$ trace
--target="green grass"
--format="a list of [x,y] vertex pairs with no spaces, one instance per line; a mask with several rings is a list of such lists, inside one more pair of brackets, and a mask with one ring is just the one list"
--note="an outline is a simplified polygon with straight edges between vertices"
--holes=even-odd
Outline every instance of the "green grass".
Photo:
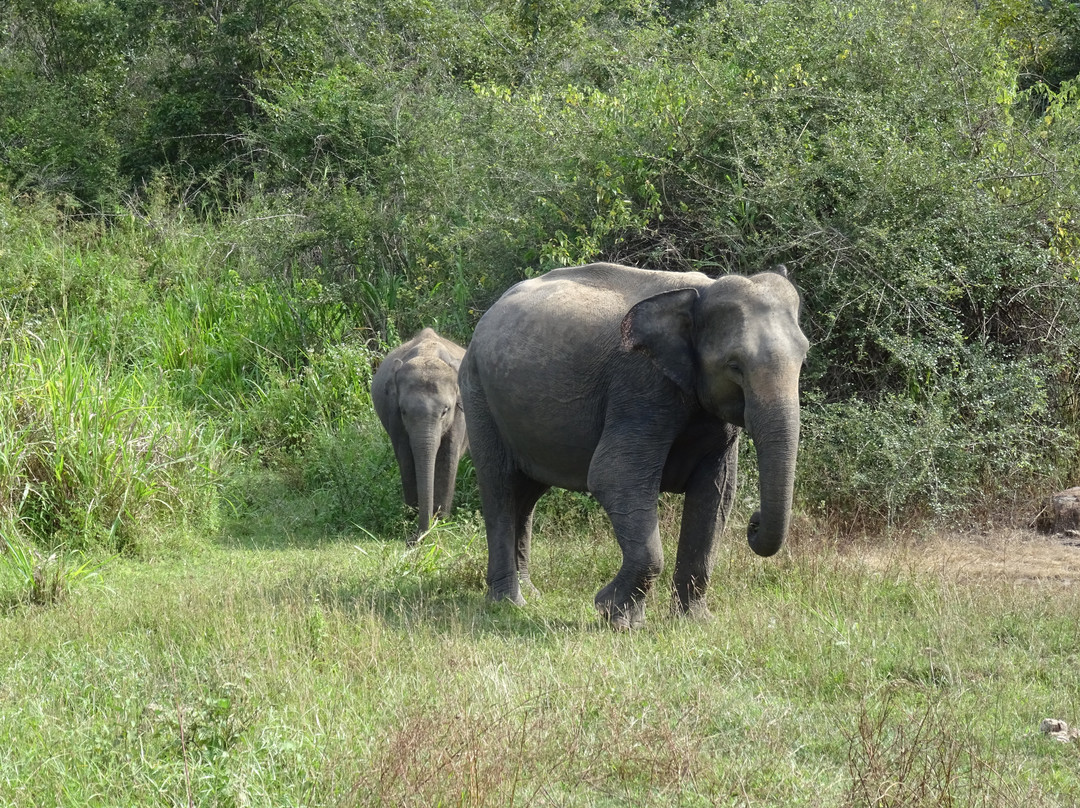
[[0,617],[0,743],[0,803],[13,806],[137,805],[226,806],[508,805],[1065,806],[1080,801],[1078,747],[1048,741],[1036,732],[1040,718],[1080,716],[1080,681],[1075,642],[1080,595],[1066,589],[951,582],[911,572],[903,556],[876,572],[851,554],[803,540],[776,560],[758,560],[730,534],[718,559],[708,622],[669,618],[663,587],[653,595],[647,628],[629,635],[611,633],[595,618],[590,600],[617,563],[614,541],[603,530],[566,535],[557,519],[543,519],[535,545],[534,578],[544,595],[522,609],[484,601],[485,549],[477,518],[467,515],[438,527],[425,545],[414,549],[357,534],[319,542],[303,534],[285,542],[269,524],[236,540],[228,527],[215,547],[150,564],[121,559],[49,609],[12,601]]

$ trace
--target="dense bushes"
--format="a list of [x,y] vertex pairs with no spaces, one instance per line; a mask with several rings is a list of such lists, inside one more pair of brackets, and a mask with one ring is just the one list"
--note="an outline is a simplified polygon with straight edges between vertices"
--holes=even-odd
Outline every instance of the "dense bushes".
[[[313,280],[254,279],[250,263],[228,229],[157,215],[143,219],[125,213],[104,226],[99,219],[71,220],[41,208],[13,206],[0,201],[0,263],[0,433],[2,452],[0,519],[5,538],[20,537],[50,549],[58,543],[70,548],[154,554],[188,536],[214,530],[229,510],[221,496],[222,473],[240,461],[304,476],[297,462],[309,452],[317,463],[328,433],[346,434],[372,419],[368,391],[375,354]],[[391,466],[377,441],[368,463]],[[314,469],[309,474],[317,487],[325,482]],[[355,514],[335,513],[336,522]]]
[[804,376],[806,436],[799,495],[822,512],[875,523],[1004,503],[1080,473],[1080,195],[1079,19],[1071,3],[870,2],[841,9],[830,3],[653,3],[636,0],[569,0],[548,4],[266,2],[195,5],[20,0],[0,13],[0,179],[6,182],[1,263],[8,336],[60,334],[111,380],[153,378],[172,408],[272,468],[299,464],[298,485],[345,491],[342,456],[379,464],[379,446],[346,448],[367,413],[366,384],[376,353],[427,324],[465,342],[479,313],[512,282],[557,265],[605,259],[675,270],[746,272],[784,261],[804,291],[805,326],[814,344]]

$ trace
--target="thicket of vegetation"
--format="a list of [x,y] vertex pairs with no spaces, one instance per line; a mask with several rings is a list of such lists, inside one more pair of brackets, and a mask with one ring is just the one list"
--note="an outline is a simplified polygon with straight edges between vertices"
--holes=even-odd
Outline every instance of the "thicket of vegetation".
[[0,15],[0,529],[38,547],[152,552],[162,526],[211,531],[223,508],[251,508],[259,493],[241,480],[268,472],[309,493],[329,528],[357,525],[384,536],[403,530],[392,459],[372,420],[366,386],[380,350],[428,324],[465,343],[479,314],[513,282],[553,267],[602,259],[673,270],[748,272],[784,262],[802,290],[812,351],[804,374],[805,428],[798,488],[800,508],[841,522],[873,523],[1015,505],[1080,473],[1080,8],[1061,0],[801,2],[586,0],[544,2],[249,0],[150,3],[144,0],[11,0]]

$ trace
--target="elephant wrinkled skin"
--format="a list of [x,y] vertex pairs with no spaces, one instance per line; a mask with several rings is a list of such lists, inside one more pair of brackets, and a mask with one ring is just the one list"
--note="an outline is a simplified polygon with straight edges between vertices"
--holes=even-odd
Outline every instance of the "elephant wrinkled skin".
[[391,351],[377,369],[372,382],[372,399],[377,415],[390,437],[398,463],[406,503],[418,511],[418,529],[411,542],[418,541],[430,528],[435,513],[448,514],[451,510],[459,460],[469,448],[457,377],[465,349],[427,327],[410,340]]
[[460,369],[459,380],[488,537],[488,597],[524,604],[522,589],[531,590],[528,567],[533,509],[539,497],[551,486],[590,492],[608,512],[624,560],[617,576],[596,595],[597,609],[618,629],[643,624],[645,595],[663,567],[656,501],[661,490],[685,494],[673,583],[675,607],[683,612],[706,613],[704,598],[714,560],[714,546],[730,512],[735,493],[739,434],[744,427],[753,439],[759,461],[761,510],[751,518],[747,533],[752,550],[766,557],[779,551],[789,527],[799,429],[799,374],[809,344],[798,323],[800,300],[783,267],[748,277],[650,271],[606,263],[557,270],[514,286],[481,318]]

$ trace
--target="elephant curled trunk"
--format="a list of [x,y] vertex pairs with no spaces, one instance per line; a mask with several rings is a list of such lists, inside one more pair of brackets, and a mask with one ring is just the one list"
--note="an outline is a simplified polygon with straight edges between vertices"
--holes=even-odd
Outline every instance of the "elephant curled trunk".
[[769,409],[754,419],[751,434],[753,438],[758,460],[760,495],[760,510],[753,514],[747,528],[747,536],[750,548],[758,555],[765,557],[775,555],[783,545],[790,527],[796,461],[800,426],[799,409],[796,405]]

